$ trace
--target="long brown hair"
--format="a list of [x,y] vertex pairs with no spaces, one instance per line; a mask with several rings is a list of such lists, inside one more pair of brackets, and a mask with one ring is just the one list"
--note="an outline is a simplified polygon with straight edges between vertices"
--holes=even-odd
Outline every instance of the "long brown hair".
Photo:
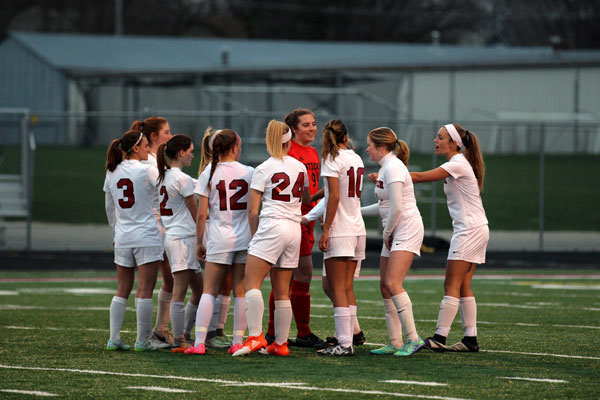
[[230,129],[226,129],[219,131],[214,140],[212,146],[212,154],[211,169],[209,177],[209,182],[211,181],[221,156],[228,154],[234,147],[237,142],[238,137],[237,133]]
[[339,153],[339,144],[344,143],[344,139],[348,133],[345,125],[340,119],[335,119],[326,122],[323,127],[322,157],[324,161],[329,155],[333,161]]
[[371,141],[377,147],[384,146],[389,151],[396,151],[396,155],[407,167],[410,156],[410,150],[406,142],[398,138],[395,132],[391,128],[385,127],[380,127],[374,129],[369,132],[368,136]]
[[152,133],[157,132],[162,128],[164,124],[168,122],[165,118],[159,117],[149,117],[142,121],[138,120],[134,121],[129,130],[136,130],[141,132],[145,135],[150,145],[152,142],[151,137]]
[[301,109],[296,109],[291,112],[285,116],[284,121],[288,127],[292,129],[293,130],[297,128],[299,121],[301,116],[309,114],[315,117],[315,115],[312,111],[308,109],[300,108]]
[[125,132],[120,139],[114,139],[110,144],[108,148],[105,166],[106,170],[113,172],[126,156],[132,152],[135,145],[139,143],[141,132],[136,130],[130,130]]
[[170,169],[170,161],[178,158],[179,150],[187,151],[192,144],[192,139],[188,136],[179,134],[173,136],[166,142],[160,145],[157,150],[157,166],[159,174],[159,183],[164,180],[166,169]]
[[485,173],[485,166],[479,144],[477,137],[474,133],[464,129],[462,126],[457,123],[453,123],[453,124],[460,136],[463,143],[464,148],[462,151],[465,157],[471,166],[473,170],[478,183],[478,186],[481,192],[483,189]]

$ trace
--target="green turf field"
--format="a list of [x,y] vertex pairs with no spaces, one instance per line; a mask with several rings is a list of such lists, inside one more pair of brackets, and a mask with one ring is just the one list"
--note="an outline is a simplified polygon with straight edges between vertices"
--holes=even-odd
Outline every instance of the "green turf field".
[[[106,223],[103,192],[105,148],[90,148],[80,149],[68,147],[40,146],[36,151],[34,199],[34,220],[41,221],[71,223]],[[485,157],[487,168],[483,199],[491,229],[510,230],[538,230],[538,193],[539,159],[537,155],[497,155]],[[545,230],[597,230],[600,225],[600,213],[589,211],[595,209],[595,200],[600,197],[600,185],[591,184],[600,161],[600,157],[592,155],[548,155],[546,159],[545,210]],[[14,173],[18,171],[18,151],[5,146],[5,159],[0,168],[0,173]],[[442,203],[437,205],[437,229],[452,229],[446,205]],[[410,161],[410,165],[419,166],[423,171],[432,167],[431,155],[413,154]],[[430,204],[417,197],[418,203],[426,229],[430,227]],[[200,158],[198,150],[192,166],[185,171],[192,175],[196,174]],[[442,186],[439,182],[437,192],[439,197],[445,202]],[[376,218],[367,222],[372,227],[377,226],[378,222]],[[435,166],[442,164],[443,160],[439,156]]]
[[[67,398],[259,398],[333,398],[402,397],[428,399],[569,398],[594,399],[600,397],[600,317],[600,276],[594,271],[583,272],[586,276],[556,278],[548,274],[561,271],[543,271],[544,276],[528,275],[526,270],[513,277],[489,275],[502,272],[482,269],[472,284],[478,303],[478,327],[481,352],[470,354],[437,353],[422,351],[408,358],[369,355],[369,350],[386,341],[386,332],[377,280],[363,280],[355,282],[360,322],[368,343],[360,347],[353,358],[322,358],[310,350],[293,348],[290,358],[254,355],[239,359],[227,356],[225,350],[208,349],[206,356],[175,355],[163,350],[151,353],[110,352],[103,350],[108,334],[109,305],[117,284],[108,272],[1,272],[0,277],[0,398],[39,398],[35,395],[6,392],[12,390],[45,392]],[[443,290],[437,271],[417,271],[422,279],[409,279],[405,286],[411,297],[418,330],[423,335],[432,335]],[[312,329],[321,337],[333,332],[332,310],[316,279],[312,286]],[[122,337],[132,345],[135,338],[135,315],[130,297]],[[458,315],[448,341],[453,343],[462,337]],[[232,332],[232,314],[231,310],[225,332]],[[46,281],[27,280],[28,278],[50,278]],[[6,278],[22,279],[7,283]],[[158,390],[185,391],[167,393]],[[97,276],[105,280],[88,280]],[[362,275],[376,272],[367,270]]]

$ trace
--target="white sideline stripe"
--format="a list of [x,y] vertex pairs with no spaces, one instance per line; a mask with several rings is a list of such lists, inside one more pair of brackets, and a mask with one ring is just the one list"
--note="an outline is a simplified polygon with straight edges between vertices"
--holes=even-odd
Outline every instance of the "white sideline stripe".
[[324,388],[305,386],[301,383],[275,383],[255,382],[233,381],[218,379],[201,378],[195,377],[172,376],[132,373],[126,373],[107,371],[89,370],[62,368],[31,367],[6,365],[0,364],[0,368],[21,370],[42,371],[69,372],[87,374],[134,377],[164,379],[214,383],[226,385],[245,386],[270,386],[288,389],[334,392],[381,395],[439,400],[467,400],[465,399],[439,396],[419,395],[404,393],[400,393],[381,391],[334,388]]
[[536,378],[516,377],[496,377],[500,379],[516,380],[520,380],[536,382],[555,383],[567,383],[569,382],[565,380],[555,379],[544,379]]
[[600,290],[600,285],[586,285],[570,284],[566,285],[558,284],[532,284],[531,287],[535,289],[554,289],[577,290]]
[[480,350],[480,352],[500,353],[515,354],[525,355],[542,356],[546,356],[564,358],[583,359],[596,360],[600,360],[600,357],[584,356],[567,355],[547,353],[522,352],[511,351],[497,350]]
[[9,389],[0,389],[0,392],[13,393],[19,394],[30,395],[40,396],[47,397],[58,396],[57,394],[49,393],[50,392],[34,391],[19,390]]
[[412,381],[404,380],[382,380],[378,382],[388,383],[405,384],[412,385],[433,386],[447,386],[447,383],[427,382]]
[[9,296],[18,295],[19,293],[20,292],[14,291],[12,291],[0,290],[0,296]]
[[[93,328],[70,328],[44,327],[36,327],[14,326],[10,325],[8,326],[1,326],[6,329],[25,330],[43,330],[60,331],[71,330],[82,331],[105,332],[109,332],[111,329]],[[135,331],[121,330],[120,333],[136,333]]]
[[[31,306],[12,304],[0,304],[0,310],[65,310],[88,311],[109,311],[111,307],[102,307],[98,306],[94,307],[55,307],[35,306]],[[129,311],[135,311],[135,308],[131,307],[127,307],[126,310]]]
[[124,389],[140,390],[155,391],[171,393],[193,393],[193,391],[186,390],[180,389],[165,388],[165,387],[150,386],[146,387],[142,386],[128,386]]

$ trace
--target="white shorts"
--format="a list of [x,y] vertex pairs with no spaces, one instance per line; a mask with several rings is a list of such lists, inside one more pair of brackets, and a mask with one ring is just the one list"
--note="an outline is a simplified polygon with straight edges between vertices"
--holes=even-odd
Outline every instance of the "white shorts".
[[133,268],[133,267],[142,265],[157,261],[163,261],[164,248],[161,246],[149,246],[151,247],[128,248],[114,248],[114,260],[115,264],[125,267]]
[[447,260],[459,260],[477,264],[485,263],[485,258],[487,246],[489,239],[489,229],[487,224],[482,226],[453,233],[450,244],[448,256]]
[[357,236],[337,237],[329,238],[329,248],[323,255],[324,260],[335,257],[348,257],[355,261],[359,261],[365,259],[366,236]]
[[246,262],[248,252],[245,250],[240,250],[238,251],[234,251],[230,252],[222,253],[207,254],[205,258],[207,262],[219,264],[231,265],[235,263],[236,264],[245,264]]
[[186,270],[199,270],[199,262],[196,253],[196,236],[190,236],[185,238],[173,239],[166,237],[164,242],[165,246],[165,250],[170,263],[171,271],[173,273]]
[[301,228],[300,223],[289,219],[277,218],[261,218],[259,224],[257,231],[254,235],[249,245],[248,254],[258,257],[275,266],[283,268],[298,268],[301,238]]
[[[354,278],[358,278],[360,276],[360,272],[361,268],[362,260],[358,260],[357,263],[355,270],[354,277]],[[326,277],[326,270],[325,265],[323,262],[322,275],[324,277]]]
[[405,219],[401,219],[394,231],[391,251],[386,248],[385,243],[382,246],[381,257],[390,257],[390,252],[397,251],[406,251],[414,253],[416,256],[420,257],[420,250],[423,242],[424,234],[424,228],[421,216],[417,217],[412,217]]

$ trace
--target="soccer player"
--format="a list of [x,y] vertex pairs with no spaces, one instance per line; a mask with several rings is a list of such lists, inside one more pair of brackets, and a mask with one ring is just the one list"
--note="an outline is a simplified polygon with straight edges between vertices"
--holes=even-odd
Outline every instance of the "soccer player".
[[[314,221],[306,225],[302,225],[302,238],[300,246],[300,255],[298,268],[294,270],[290,290],[290,297],[293,313],[297,328],[297,336],[295,341],[290,341],[290,345],[295,345],[301,347],[313,347],[324,342],[311,332],[310,325],[310,286],[313,268],[312,259],[312,249],[314,245]],[[288,155],[302,162],[306,167],[309,179],[309,191],[312,196],[318,192],[319,168],[319,157],[315,148],[310,145],[315,139],[317,128],[314,113],[307,109],[295,109],[285,117],[285,122],[290,128],[294,136],[292,140]],[[271,293],[269,301],[269,322],[266,339],[270,342],[274,341],[274,311],[275,307],[273,293]],[[306,214],[315,206],[316,202],[312,201],[302,205],[302,215]]]
[[[484,263],[489,234],[488,222],[482,202],[481,196],[484,180],[485,168],[477,137],[471,132],[463,128],[458,124],[454,123],[445,125],[438,130],[434,143],[435,154],[445,156],[448,161],[435,169],[423,172],[412,172],[411,177],[415,183],[444,180],[444,191],[447,197],[447,203],[453,226],[453,232],[448,255],[444,285],[445,295],[441,303],[436,328],[435,335],[425,340],[426,348],[438,351],[478,352],[476,317],[477,312],[475,299],[471,287],[471,281],[477,264]],[[462,341],[446,347],[446,340],[458,309],[460,310],[464,334]]]
[[[196,220],[197,206],[194,194],[194,186],[193,179],[188,175],[182,172],[182,168],[190,165],[193,158],[194,147],[191,138],[185,135],[176,135],[157,148],[157,161],[159,177],[160,216],[166,231],[164,243],[165,249],[170,261],[170,266],[174,279],[172,300],[170,304],[170,313],[174,336],[173,353],[183,353],[189,346],[184,335],[185,315],[184,301],[190,283],[195,279],[201,278],[198,259],[195,254],[196,240]],[[191,286],[195,297],[199,296],[196,286]]]
[[[379,202],[363,208],[363,215],[381,215],[383,228],[383,243],[380,262],[380,286],[383,298],[390,343],[382,348],[372,350],[371,354],[405,356],[409,356],[422,349],[424,343],[417,333],[413,316],[411,300],[403,286],[403,282],[411,266],[414,256],[419,256],[424,234],[423,222],[416,204],[413,185],[408,169],[409,148],[404,141],[400,140],[392,129],[383,126],[370,131],[367,137],[367,151],[372,161],[376,162],[381,166],[375,186],[375,194]],[[401,326],[408,341],[403,344]]]
[[149,148],[148,141],[141,131],[131,130],[124,133],[121,139],[114,139],[108,148],[106,166],[107,171],[103,189],[105,193],[105,207],[108,220],[114,236],[115,265],[117,269],[118,287],[110,307],[110,338],[107,344],[107,350],[129,350],[130,346],[124,343],[120,337],[120,331],[123,323],[127,301],[135,280],[135,266],[138,266],[138,285],[136,293],[137,337],[134,350],[139,351],[157,350],[148,341],[152,328],[153,301],[152,296],[156,281],[159,262],[163,259],[163,244],[153,212],[153,200],[157,182],[157,170],[140,162],[148,158]]
[[[241,349],[235,352],[233,356],[246,355],[265,347],[269,354],[284,356],[290,355],[287,344],[292,316],[292,311],[289,293],[289,283],[294,269],[298,267],[301,237],[301,203],[309,201],[308,178],[305,165],[288,155],[292,132],[285,123],[273,120],[267,125],[266,136],[267,149],[271,157],[257,167],[252,178],[248,214],[249,225],[253,237],[249,245],[248,255],[243,285],[246,292],[246,311],[248,326],[248,337]],[[275,304],[274,321],[275,341],[267,346],[267,342],[262,333],[262,319],[264,311],[264,304],[260,287],[269,271],[271,275],[271,283]],[[259,221],[258,211],[262,199],[262,208]]]
[[[234,290],[234,335],[233,342],[228,352],[232,354],[241,348],[246,326],[245,301],[242,283],[247,255],[247,248],[251,238],[247,215],[249,192],[253,169],[238,162],[241,152],[242,143],[238,134],[229,128],[216,132],[211,139],[212,159],[210,166],[206,167],[198,181],[195,192],[200,195],[197,223],[197,257],[206,260],[204,292],[200,300],[196,321],[196,337],[194,347],[188,350],[185,354],[205,354],[205,342],[217,295],[231,269],[233,273],[232,282]],[[205,229],[207,215],[211,216],[210,230]],[[205,237],[207,238],[205,248],[204,241]]]
[[360,157],[347,147],[348,135],[345,124],[340,120],[331,120],[324,125],[323,132],[322,157],[323,161],[321,173],[324,179],[326,209],[322,235],[319,240],[319,247],[324,253],[324,262],[333,300],[335,328],[338,344],[319,350],[317,354],[335,356],[354,356],[353,339],[353,320],[349,304],[357,302],[353,297],[353,280],[357,262],[365,258],[365,250],[366,234],[364,222],[361,215],[360,199],[364,172],[364,165]]

